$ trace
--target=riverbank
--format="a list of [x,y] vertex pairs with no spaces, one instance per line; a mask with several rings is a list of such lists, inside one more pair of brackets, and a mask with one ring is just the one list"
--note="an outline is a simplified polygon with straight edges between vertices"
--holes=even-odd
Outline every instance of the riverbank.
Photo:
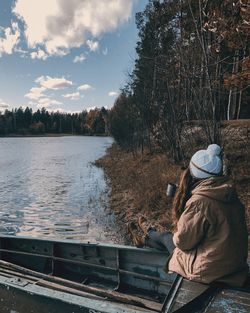
[[[127,230],[127,224],[132,221],[137,221],[139,215],[144,215],[155,225],[161,230],[171,229],[171,212],[172,200],[166,196],[166,190],[168,182],[177,183],[182,169],[182,165],[173,164],[164,153],[144,154],[142,157],[139,152],[134,154],[121,149],[118,145],[114,144],[107,152],[105,156],[97,161],[96,164],[104,169],[108,182],[111,186],[110,205],[111,210],[115,212],[117,221],[126,240],[129,244],[130,240]],[[225,148],[227,155],[229,166],[231,170],[231,176],[235,183],[240,198],[246,208],[248,228],[250,234],[250,186],[249,149],[243,144],[241,140],[236,139],[235,134],[240,137],[243,135],[235,129],[230,128],[226,130],[230,135],[230,140],[225,141]]]
[[168,158],[163,154],[146,154],[141,157],[140,153],[134,154],[122,150],[118,145],[114,144],[107,150],[107,154],[102,158],[94,163],[103,168],[108,182],[111,188],[109,203],[111,211],[115,212],[117,222],[123,235],[128,243],[131,243],[127,230],[127,224],[132,221],[137,221],[138,217],[142,214],[148,218],[155,225],[161,230],[167,229],[171,229],[171,221],[170,210],[172,202],[166,195],[166,190],[168,182],[176,182],[181,170],[181,166],[170,164]]

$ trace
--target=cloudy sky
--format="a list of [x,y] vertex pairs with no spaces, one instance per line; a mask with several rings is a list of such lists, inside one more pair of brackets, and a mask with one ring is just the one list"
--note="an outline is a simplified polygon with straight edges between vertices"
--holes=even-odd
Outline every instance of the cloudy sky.
[[111,107],[119,90],[126,80],[126,72],[132,68],[135,55],[135,46],[137,39],[137,32],[135,24],[135,13],[144,9],[148,0],[0,0],[0,112],[6,108],[10,109],[14,107],[28,106],[34,109],[44,107],[50,110],[59,110],[74,112],[93,107]]

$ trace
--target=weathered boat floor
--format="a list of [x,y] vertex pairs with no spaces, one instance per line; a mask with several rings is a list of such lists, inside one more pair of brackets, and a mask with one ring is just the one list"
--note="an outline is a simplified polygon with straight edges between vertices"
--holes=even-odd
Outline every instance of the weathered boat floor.
[[235,312],[240,313],[246,313],[250,312],[250,293],[236,291],[234,290],[222,290],[214,298],[208,306],[206,310],[207,313],[231,313]]
[[175,312],[220,312],[224,313],[239,312],[245,313],[250,311],[250,290],[219,289],[208,295],[209,286],[179,278],[174,274],[166,274],[164,270],[167,254],[159,251],[125,246],[93,244],[69,241],[40,240],[32,238],[4,236],[0,238],[0,290],[1,312],[17,311],[19,313],[33,312],[37,313],[72,312],[106,313]]
[[[76,313],[81,312],[124,312],[128,313],[151,312],[161,312],[162,305],[159,303],[151,303],[153,310],[127,304],[115,303],[102,299],[90,299],[54,289],[39,286],[39,279],[25,275],[27,279],[23,279],[22,274],[2,268],[0,268],[0,289],[1,313],[8,313],[12,310],[21,313],[33,312],[36,313],[72,312]],[[235,312],[245,313],[250,312],[250,293],[236,290],[230,290],[224,289],[215,294],[207,305],[202,304],[204,308],[196,310],[194,307],[191,312],[188,308],[186,312],[230,313]],[[196,298],[196,296],[206,289],[206,285],[194,283],[183,279],[180,290],[176,296],[171,307],[168,312],[174,312],[184,306],[190,301]],[[130,294],[136,295],[132,292],[126,292]],[[85,311],[87,306],[89,311]]]
[[33,284],[28,283],[27,285],[21,287],[9,282],[6,278],[0,275],[0,298],[1,304],[0,313],[7,313],[13,312],[24,313],[66,313],[80,313],[84,312],[95,313],[99,312],[106,313],[152,313],[153,311],[126,304],[115,303],[104,300],[90,299],[72,294],[50,289]]
[[[114,312],[160,312],[165,297],[171,285],[172,276],[165,273],[163,267],[166,260],[166,254],[160,252],[142,251],[136,248],[108,245],[91,244],[68,241],[53,241],[16,237],[0,237],[0,285],[15,288],[23,292],[34,292],[39,290],[43,296],[50,294],[56,290],[64,300],[64,295],[80,296],[84,299],[85,307],[100,312],[105,312],[105,305],[109,307],[108,313],[113,305],[115,307]],[[94,303],[94,307],[90,307],[89,303]],[[77,305],[81,303],[77,300]]]
[[[226,287],[222,289],[220,288],[211,292],[210,295],[208,294],[196,302],[197,298],[201,296],[203,292],[206,293],[207,285],[192,282],[184,279],[169,311],[170,312],[178,312],[182,308],[181,312],[207,313],[246,313],[250,312],[250,285],[245,291],[241,290],[226,288]],[[185,310],[182,309],[185,307]]]
[[[105,306],[110,309],[106,312],[111,312],[110,307],[114,306],[114,312],[146,312],[161,311],[162,306],[158,300],[152,301],[152,297],[145,295],[139,290],[136,293],[130,290],[128,292],[122,291],[121,294],[126,302],[126,298],[128,302],[124,304],[120,302],[115,303],[114,298],[112,303],[107,299],[90,293],[82,292],[80,287],[77,289],[62,285],[64,284],[52,283],[44,279],[22,273],[18,271],[11,270],[5,267],[0,267],[0,286],[5,286],[7,291],[13,288],[12,295],[16,295],[15,289],[19,290],[19,292],[26,292],[30,294],[39,296],[40,295],[49,298],[54,301],[56,300],[65,302],[72,305],[78,303],[77,308],[81,307],[81,303],[88,306],[88,308],[94,310],[102,308],[101,312],[105,312]],[[2,306],[6,299],[2,296],[3,288],[0,292],[0,296],[2,299]],[[140,301],[139,305],[132,305],[128,303],[134,301],[136,304],[136,300]],[[101,285],[94,284],[90,287],[100,287]],[[91,302],[93,306],[89,306]],[[77,298],[80,297],[81,301]],[[0,311],[2,312],[2,307]],[[48,313],[47,309],[46,313]]]

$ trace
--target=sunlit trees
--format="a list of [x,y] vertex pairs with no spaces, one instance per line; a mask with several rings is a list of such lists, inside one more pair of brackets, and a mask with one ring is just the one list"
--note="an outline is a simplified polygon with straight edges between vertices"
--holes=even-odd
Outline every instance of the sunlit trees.
[[12,111],[6,110],[0,114],[0,135],[6,135],[13,134],[20,135],[53,133],[60,134],[65,133],[69,134],[94,135],[101,135],[109,133],[108,124],[109,111],[104,108],[98,109],[88,112],[84,110],[80,113],[75,113],[49,112],[44,108],[38,110],[33,113],[32,109],[27,107],[25,110],[23,108],[13,109]]
[[103,106],[101,109],[97,109],[97,108],[90,110],[87,116],[86,121],[86,125],[90,134],[105,134],[106,131],[107,111]]
[[30,129],[31,134],[44,134],[45,132],[45,126],[43,122],[39,121],[40,122],[36,122],[32,123],[29,127],[29,131]]
[[[134,134],[141,135],[140,146],[147,145],[151,151],[153,143],[159,145],[176,161],[183,159],[187,153],[187,143],[192,135],[186,129],[186,125],[194,120],[199,122],[203,134],[204,142],[209,143],[213,142],[220,143],[221,137],[220,129],[221,119],[250,118],[249,93],[250,70],[249,49],[250,8],[246,0],[161,0],[150,0],[143,12],[137,13],[136,18],[139,38],[136,47],[137,56],[129,83],[129,92],[133,106],[130,107],[132,116],[130,129],[134,128]],[[116,121],[124,116],[123,110],[120,117],[116,114]],[[111,131],[113,126],[111,122]]]

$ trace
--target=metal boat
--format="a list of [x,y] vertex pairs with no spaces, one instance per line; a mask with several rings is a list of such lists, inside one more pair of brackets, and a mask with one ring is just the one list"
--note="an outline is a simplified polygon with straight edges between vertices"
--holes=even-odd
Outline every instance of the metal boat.
[[164,270],[168,254],[154,249],[140,249],[136,247],[94,243],[66,240],[57,241],[53,240],[8,236],[0,236],[0,313],[16,312],[21,313],[59,313],[74,312],[102,313],[183,312],[250,312],[250,286],[240,289],[234,289],[226,286],[201,284],[184,279],[174,273],[168,275]]

